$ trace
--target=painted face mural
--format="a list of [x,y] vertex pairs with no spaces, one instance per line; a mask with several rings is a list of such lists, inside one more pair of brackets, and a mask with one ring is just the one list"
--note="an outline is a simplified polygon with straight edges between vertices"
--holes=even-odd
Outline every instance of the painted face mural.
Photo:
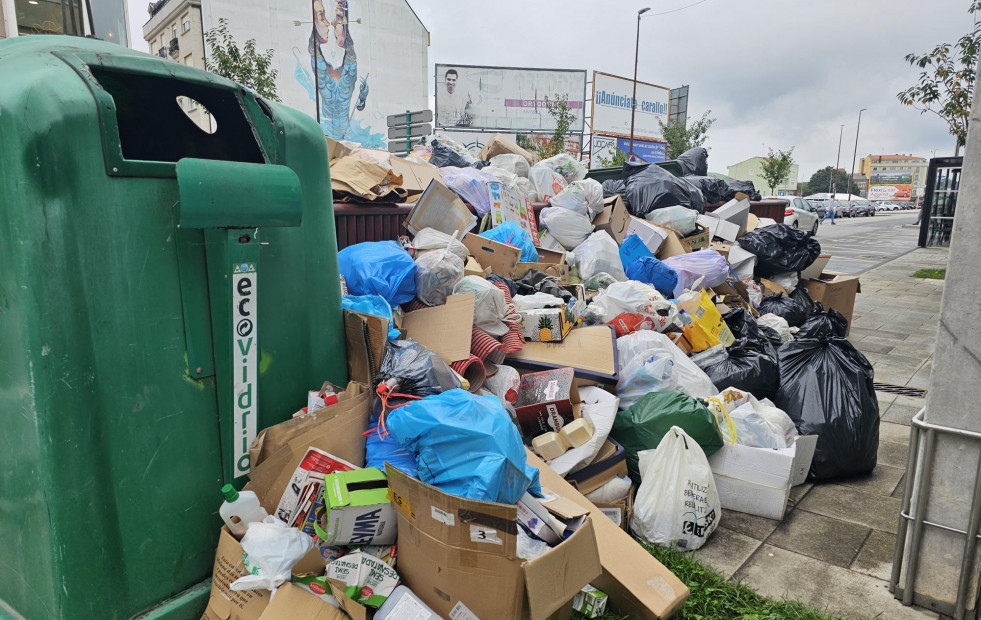
[[325,135],[336,140],[348,140],[370,148],[385,148],[384,133],[373,133],[364,113],[369,93],[368,74],[359,78],[357,53],[350,28],[348,0],[313,0],[313,24],[307,48],[309,59],[310,75],[300,55],[296,54],[295,77],[319,106],[320,121]]

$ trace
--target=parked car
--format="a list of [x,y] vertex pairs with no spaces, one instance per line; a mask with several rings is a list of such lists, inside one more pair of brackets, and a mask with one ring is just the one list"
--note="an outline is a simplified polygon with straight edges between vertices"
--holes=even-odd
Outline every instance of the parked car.
[[848,217],[867,217],[874,216],[875,212],[875,208],[867,201],[851,201],[848,210]]
[[790,201],[785,211],[784,223],[803,230],[808,230],[816,234],[818,230],[820,217],[816,207],[807,200],[799,197],[782,197],[782,199]]

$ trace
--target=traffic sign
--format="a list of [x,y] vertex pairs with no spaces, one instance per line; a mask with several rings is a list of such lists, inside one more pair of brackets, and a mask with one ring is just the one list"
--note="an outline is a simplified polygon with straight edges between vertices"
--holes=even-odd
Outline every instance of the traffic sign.
[[411,112],[408,114],[409,118],[408,124],[406,121],[406,113],[390,115],[387,118],[387,127],[405,127],[406,124],[413,125],[422,123],[433,122],[433,116],[432,110],[426,110]]
[[407,147],[405,138],[401,140],[389,140],[388,145],[388,151],[391,153],[405,153],[411,150],[411,148],[422,143],[421,139],[411,139],[411,145]]
[[[428,136],[432,134],[432,125],[428,123],[423,125],[415,125],[408,127],[409,137],[415,137]],[[400,127],[389,127],[388,132],[388,139],[402,139],[406,138],[406,126]]]

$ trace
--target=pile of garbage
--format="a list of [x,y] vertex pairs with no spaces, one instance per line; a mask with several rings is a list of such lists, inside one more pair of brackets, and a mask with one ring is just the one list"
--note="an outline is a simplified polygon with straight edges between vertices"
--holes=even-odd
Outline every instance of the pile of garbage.
[[550,203],[538,216],[509,179],[486,181],[490,216],[479,223],[457,192],[434,179],[406,220],[407,235],[396,240],[355,244],[339,252],[349,383],[344,388],[329,383],[298,397],[293,418],[263,430],[251,448],[252,469],[246,489],[224,488],[223,527],[206,618],[370,618],[543,618],[572,609],[590,619],[609,608],[632,618],[666,618],[685,602],[687,588],[630,537],[687,551],[701,547],[724,519],[724,508],[781,520],[793,485],[870,473],[876,464],[879,419],[871,365],[846,339],[859,279],[823,271],[829,258],[811,234],[751,214],[748,196],[738,193],[712,213],[701,213],[695,192],[642,166],[625,166],[624,182],[631,206],[582,179],[578,162],[537,162],[522,153],[495,153],[490,166],[463,165],[465,154],[436,143],[430,155],[472,179],[494,167],[525,180]]

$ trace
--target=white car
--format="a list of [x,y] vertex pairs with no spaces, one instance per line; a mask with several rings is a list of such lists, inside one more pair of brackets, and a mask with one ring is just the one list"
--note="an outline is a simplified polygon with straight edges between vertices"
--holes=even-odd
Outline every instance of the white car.
[[783,197],[779,199],[790,201],[785,211],[784,223],[793,227],[809,231],[815,234],[817,233],[820,219],[816,209],[808,200],[798,197]]

